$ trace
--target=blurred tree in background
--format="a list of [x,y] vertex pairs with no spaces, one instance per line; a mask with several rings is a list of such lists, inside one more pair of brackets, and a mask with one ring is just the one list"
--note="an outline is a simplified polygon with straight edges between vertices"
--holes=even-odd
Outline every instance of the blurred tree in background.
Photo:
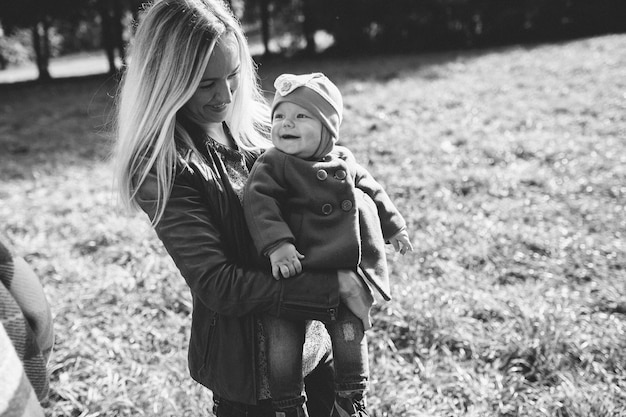
[[[285,55],[319,53],[329,45],[318,45],[318,34],[325,34],[331,41],[326,53],[370,53],[436,50],[547,41],[600,34],[624,32],[626,28],[626,0],[321,0],[231,0],[227,2],[242,21],[252,42],[262,45],[263,54],[277,53]],[[118,63],[124,64],[126,46],[132,35],[132,26],[144,1],[136,0],[0,0],[0,67],[29,60],[36,61],[41,80],[49,79],[48,65],[50,57],[70,53],[103,49],[106,53],[111,74],[118,70]]]
[[[51,78],[48,69],[50,57],[77,52],[104,49],[109,63],[110,73],[117,71],[116,57],[124,62],[125,45],[128,38],[133,18],[143,2],[139,0],[21,0],[17,2],[6,0],[0,0],[0,69],[9,64],[18,64],[30,60],[36,62],[40,81]],[[32,36],[24,36],[28,31]]]
[[[70,21],[76,17],[75,12],[80,4],[80,0],[57,0],[53,1],[41,0],[21,0],[17,2],[2,0],[0,4],[0,20],[4,33],[12,34],[19,29],[28,29],[32,35],[31,44],[34,55],[34,59],[38,67],[40,79],[45,80],[50,78],[48,66],[53,47],[58,48],[58,42],[52,42],[57,31],[56,21],[62,18]],[[0,52],[4,57],[4,52]]]
[[326,30],[334,36],[336,48],[342,51],[391,51],[422,50],[481,46],[562,39],[611,32],[623,32],[626,28],[626,2],[621,0],[397,0],[317,0],[315,4],[315,21],[319,24],[318,28]]

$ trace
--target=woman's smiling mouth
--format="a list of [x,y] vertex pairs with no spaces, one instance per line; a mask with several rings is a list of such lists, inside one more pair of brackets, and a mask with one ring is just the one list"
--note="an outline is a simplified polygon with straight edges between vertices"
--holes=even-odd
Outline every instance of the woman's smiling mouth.
[[214,105],[210,105],[206,106],[208,107],[214,111],[215,111],[219,112],[224,110],[229,105],[226,103],[221,103],[223,104]]

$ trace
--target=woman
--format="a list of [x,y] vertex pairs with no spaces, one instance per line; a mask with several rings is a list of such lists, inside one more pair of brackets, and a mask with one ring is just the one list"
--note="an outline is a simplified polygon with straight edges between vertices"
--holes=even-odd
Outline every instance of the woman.
[[[263,331],[259,316],[265,314],[296,319],[333,319],[341,298],[352,310],[368,310],[372,300],[356,273],[349,271],[308,271],[288,280],[274,281],[268,264],[256,255],[246,225],[241,204],[242,191],[249,169],[259,153],[269,145],[269,111],[260,90],[254,65],[241,27],[221,0],[157,0],[140,18],[120,92],[118,114],[118,137],[114,157],[116,181],[123,202],[132,208],[139,208],[147,213],[158,235],[191,289],[194,304],[189,351],[189,370],[194,379],[213,391],[217,417],[272,415],[264,357]],[[309,414],[313,417],[328,416],[335,407],[328,335],[317,321],[308,326],[304,370]]]

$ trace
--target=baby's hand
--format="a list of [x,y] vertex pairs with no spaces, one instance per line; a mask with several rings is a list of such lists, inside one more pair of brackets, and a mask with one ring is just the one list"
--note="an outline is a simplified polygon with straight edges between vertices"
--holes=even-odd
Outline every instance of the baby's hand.
[[393,246],[396,252],[400,252],[403,256],[407,251],[414,251],[408,235],[406,229],[403,229],[397,233],[389,239],[390,242]]
[[288,278],[302,272],[302,266],[300,260],[305,257],[298,252],[294,245],[290,243],[286,243],[279,246],[269,254],[272,270],[273,277],[278,280],[281,277]]

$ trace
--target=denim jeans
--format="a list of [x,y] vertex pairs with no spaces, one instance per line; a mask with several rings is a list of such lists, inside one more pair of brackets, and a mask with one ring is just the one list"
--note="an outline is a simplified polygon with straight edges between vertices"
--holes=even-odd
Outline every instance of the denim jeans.
[[[302,375],[302,353],[305,331],[305,323],[301,321],[292,321],[267,315],[264,319],[264,327],[266,335],[270,386],[273,400],[274,408],[280,410],[301,406],[306,400]],[[339,305],[337,320],[324,323],[332,341],[335,374],[334,381],[336,393],[362,393],[367,388],[369,373],[367,342],[364,332],[362,321],[343,305]]]
[[[329,352],[328,356],[322,360],[316,368],[308,375],[304,378],[307,400],[307,405],[308,413],[310,417],[329,417],[333,412],[332,417],[339,417],[334,406],[335,396],[333,385],[333,378],[334,372],[332,354]],[[213,413],[216,417],[276,417],[272,405],[271,400],[264,400],[255,405],[251,405],[234,402],[214,395],[214,400]]]

